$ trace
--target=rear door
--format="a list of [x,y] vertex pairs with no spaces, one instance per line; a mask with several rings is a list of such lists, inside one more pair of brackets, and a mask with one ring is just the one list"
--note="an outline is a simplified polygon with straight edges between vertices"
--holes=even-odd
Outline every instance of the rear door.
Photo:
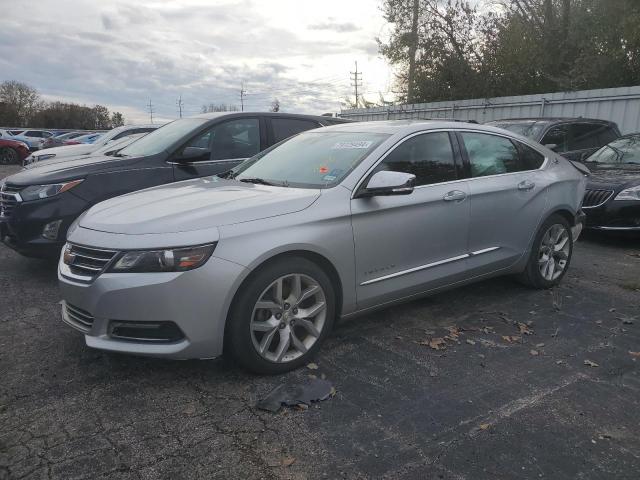
[[392,150],[363,180],[361,189],[372,175],[381,170],[398,171],[417,175],[416,187],[410,195],[355,198],[351,201],[356,267],[356,288],[359,308],[364,308],[455,282],[465,272],[469,219],[468,184],[460,179],[462,172],[452,135],[444,131],[418,134],[406,139]]
[[185,163],[174,163],[176,181],[218,174],[229,170],[248,158],[258,153],[267,146],[265,124],[264,117],[256,116],[236,118],[221,121],[195,136],[190,140],[175,154],[179,155],[180,151],[188,147],[200,149],[211,152],[207,159]]
[[542,167],[546,160],[544,156],[525,144],[512,140],[508,137],[484,132],[463,131],[457,134],[466,161],[470,196],[469,253],[469,275],[474,276],[498,270],[509,266],[516,262],[526,250],[546,207],[549,179]]

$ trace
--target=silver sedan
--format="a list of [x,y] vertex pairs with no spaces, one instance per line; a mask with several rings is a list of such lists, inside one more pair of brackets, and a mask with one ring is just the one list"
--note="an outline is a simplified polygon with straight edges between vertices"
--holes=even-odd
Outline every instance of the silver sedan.
[[583,217],[580,208],[586,185],[585,170],[540,145],[501,129],[462,123],[430,122],[376,122],[347,124],[302,133],[250,159],[227,174],[161,186],[111,199],[92,207],[71,228],[59,264],[64,322],[83,332],[88,346],[106,350],[181,359],[215,357],[226,351],[250,371],[280,373],[303,365],[314,355],[338,318],[347,318],[438,291],[495,276],[513,274],[533,288],[549,288],[558,284],[568,270],[574,241],[582,228]]

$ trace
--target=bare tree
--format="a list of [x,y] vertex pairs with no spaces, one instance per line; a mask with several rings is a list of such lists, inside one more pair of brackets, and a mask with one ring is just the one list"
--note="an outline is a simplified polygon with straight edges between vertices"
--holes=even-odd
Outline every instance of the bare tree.
[[7,106],[7,112],[4,113],[5,121],[14,126],[27,126],[29,119],[33,116],[36,111],[42,107],[43,103],[37,91],[32,87],[24,83],[16,81],[5,81],[0,86],[0,102]]
[[279,112],[280,110],[280,103],[278,99],[279,98],[275,98],[271,105],[271,111],[274,112]]

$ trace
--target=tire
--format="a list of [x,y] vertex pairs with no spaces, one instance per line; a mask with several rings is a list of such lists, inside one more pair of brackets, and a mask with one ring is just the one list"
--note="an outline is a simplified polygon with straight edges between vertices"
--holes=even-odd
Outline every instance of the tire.
[[17,151],[10,147],[2,147],[0,150],[0,165],[6,165],[15,164],[19,163],[19,155]]
[[518,277],[521,282],[531,287],[539,289],[547,289],[557,286],[563,279],[570,265],[573,249],[573,239],[570,223],[562,216],[554,213],[542,225],[536,235],[525,271]]
[[280,374],[297,368],[305,364],[313,357],[332,328],[336,312],[335,292],[329,276],[317,265],[308,259],[300,257],[289,257],[269,263],[253,273],[236,294],[227,322],[225,338],[225,352],[244,368],[252,372],[262,374]]

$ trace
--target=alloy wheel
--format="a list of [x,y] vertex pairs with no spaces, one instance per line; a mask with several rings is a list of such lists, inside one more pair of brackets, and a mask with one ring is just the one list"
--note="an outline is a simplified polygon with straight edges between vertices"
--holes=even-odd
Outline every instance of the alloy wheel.
[[5,148],[0,148],[0,164],[5,165],[13,164],[18,162],[18,155],[14,149],[7,147],[3,147]]
[[319,283],[310,276],[302,274],[289,274],[278,278],[265,289],[254,306],[250,326],[253,346],[261,357],[272,362],[285,363],[296,359],[305,354],[318,340],[325,324],[327,307],[325,293]]
[[543,278],[548,281],[553,281],[562,275],[566,268],[569,257],[571,245],[570,236],[566,227],[560,224],[554,224],[548,229],[544,235],[539,249],[538,262],[538,267]]

